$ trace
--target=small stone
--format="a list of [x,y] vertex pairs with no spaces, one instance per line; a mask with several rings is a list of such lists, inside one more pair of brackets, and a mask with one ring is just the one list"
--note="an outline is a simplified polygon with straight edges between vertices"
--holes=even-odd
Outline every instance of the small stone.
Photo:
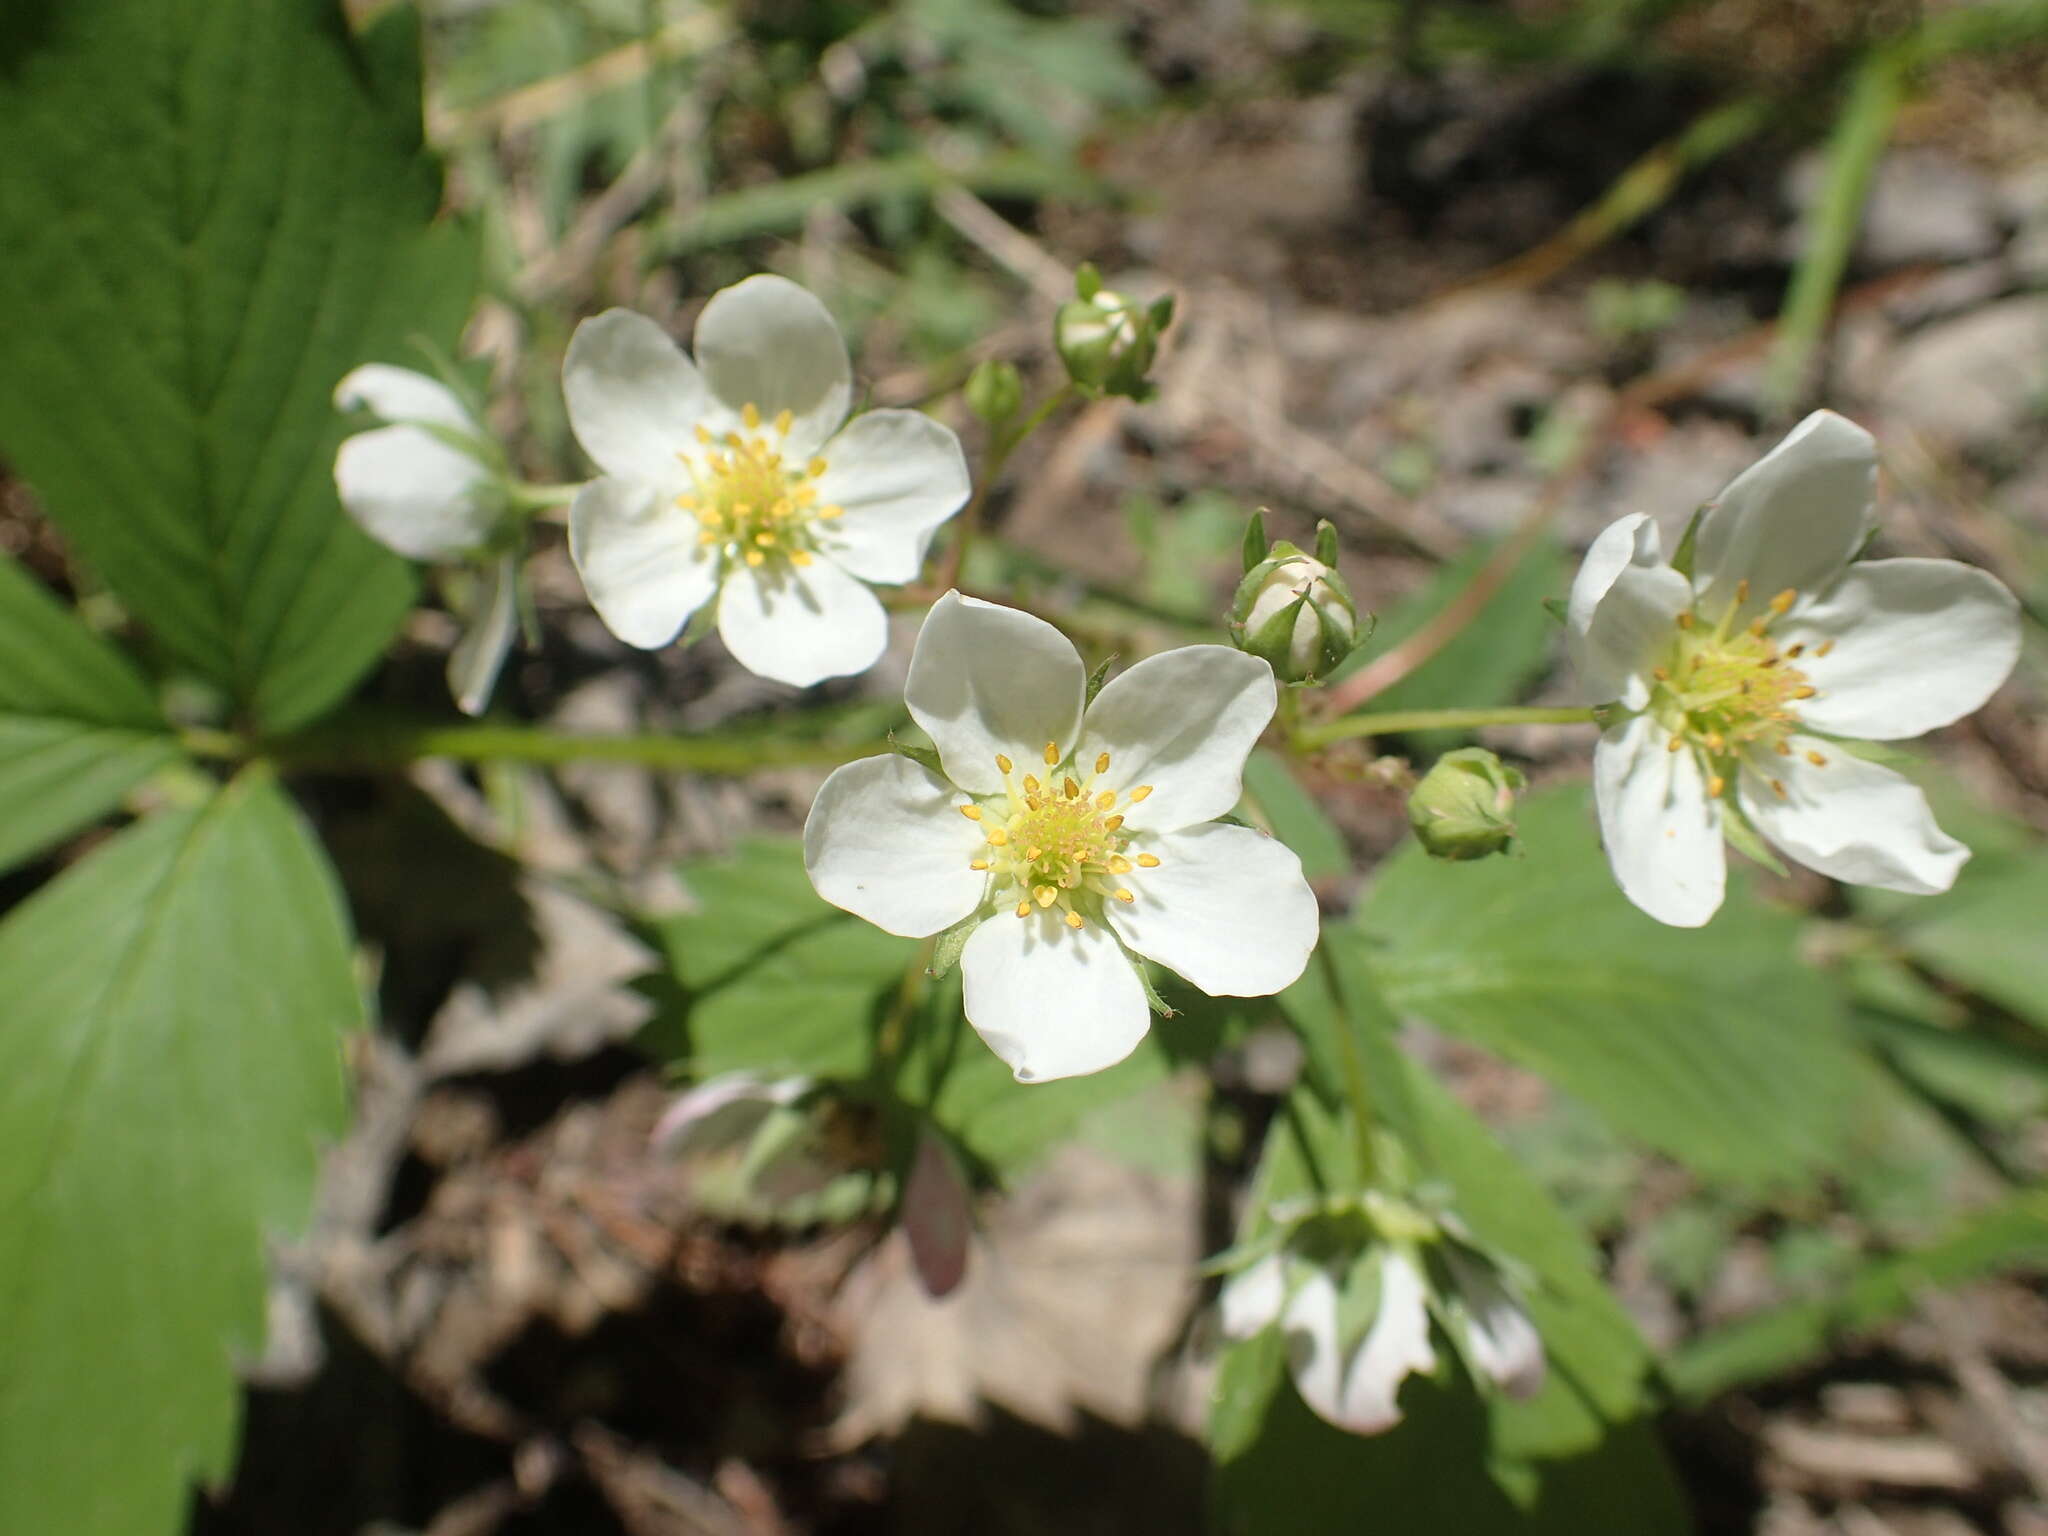
[[1984,449],[2026,428],[2037,410],[2044,386],[2048,386],[2048,294],[2008,299],[1923,329],[1900,344],[1893,355],[1892,371],[1878,394],[1880,408],[1896,425],[1928,433],[1958,447]]

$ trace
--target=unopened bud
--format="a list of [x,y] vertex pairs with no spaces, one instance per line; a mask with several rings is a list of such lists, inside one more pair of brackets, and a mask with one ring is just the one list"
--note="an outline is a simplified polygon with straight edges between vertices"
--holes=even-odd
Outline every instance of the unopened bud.
[[[1251,566],[1237,588],[1229,626],[1233,642],[1241,649],[1266,659],[1282,682],[1309,682],[1326,676],[1354,650],[1361,639],[1356,605],[1333,565],[1282,541],[1272,545],[1265,559]],[[1321,540],[1318,551],[1335,555],[1331,540]]]
[[1464,748],[1444,754],[1417,785],[1408,802],[1408,819],[1419,841],[1431,856],[1452,860],[1471,860],[1512,849],[1516,827],[1513,819],[1514,795],[1526,785],[1525,775],[1484,748]]
[[1076,275],[1076,297],[1063,304],[1055,315],[1054,343],[1073,382],[1092,392],[1141,400],[1149,398],[1154,389],[1146,377],[1156,356],[1159,337],[1171,320],[1174,300],[1168,295],[1146,306],[1102,285],[1094,267],[1084,264]]
[[1007,421],[1022,407],[1023,385],[1018,369],[1006,360],[984,360],[975,367],[964,386],[965,401],[978,417],[993,427]]

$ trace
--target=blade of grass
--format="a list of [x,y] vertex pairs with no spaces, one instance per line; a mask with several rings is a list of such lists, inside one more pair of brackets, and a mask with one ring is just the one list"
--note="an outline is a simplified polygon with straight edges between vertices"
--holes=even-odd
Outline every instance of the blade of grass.
[[1877,162],[1889,140],[1902,98],[1906,68],[1906,51],[1895,45],[1871,48],[1855,68],[1846,101],[1831,138],[1823,187],[1815,208],[1809,235],[1789,285],[1778,336],[1766,373],[1765,398],[1772,412],[1788,413],[1805,386],[1812,357],[1830,321],[1835,299],[1862,217]]

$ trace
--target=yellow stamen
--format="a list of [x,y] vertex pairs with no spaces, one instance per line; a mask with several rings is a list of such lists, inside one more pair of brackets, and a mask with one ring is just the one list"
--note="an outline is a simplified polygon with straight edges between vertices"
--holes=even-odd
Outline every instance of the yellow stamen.
[[1025,858],[1027,863],[1036,863],[1043,853],[1043,849],[1036,845],[1026,847]]
[[970,868],[977,871],[987,871],[990,867],[990,861],[983,859],[970,860]]
[[1142,785],[1132,789],[1129,793],[1130,800],[1135,803],[1145,800],[1153,791],[1153,785]]
[[1043,760],[1046,766],[1050,767],[1058,765],[1059,760],[1059,752],[1055,742],[1048,741],[1043,750]]
[[1114,806],[1116,799],[1114,792],[1104,791],[1096,797],[1096,804],[1099,809],[1108,810]]
[[1774,778],[1769,781],[1772,788],[1780,799],[1785,799],[1789,798],[1786,788],[1781,780]]
[[1789,659],[1796,659],[1804,653],[1806,646],[1804,641],[1790,645],[1784,654]]
[[813,563],[814,556],[807,550],[791,550],[789,558],[795,567],[806,567]]
[[981,821],[983,814],[981,808],[973,804],[963,804],[957,808],[961,814],[971,821]]
[[1808,762],[1817,767],[1825,766],[1828,760],[1823,754],[1817,751],[1809,750],[1805,755]]
[[1071,799],[1077,798],[1080,793],[1080,785],[1069,775],[1063,779],[1063,788],[1066,798]]
[[793,414],[790,409],[785,408],[776,415],[773,423],[776,433],[781,436],[787,436],[793,424]]
[[1106,772],[1110,766],[1111,760],[1110,754],[1106,751],[1099,754],[1095,763],[1095,773],[1100,774]]
[[1070,910],[1066,913],[1065,920],[1066,924],[1072,929],[1079,930],[1084,926],[1084,920],[1078,912]]
[[1013,769],[1012,761],[1005,755],[998,753],[994,759],[1001,773],[1007,776]]
[[1771,599],[1770,606],[1774,613],[1781,615],[1788,611],[1797,598],[1797,589],[1787,588],[1777,594]]
[[1693,613],[1689,610],[1679,614],[1676,621],[1679,628],[1689,630],[1694,627],[1695,619]]
[[1054,886],[1041,886],[1036,888],[1033,894],[1038,904],[1042,908],[1051,906],[1058,896],[1058,891]]
[[1674,734],[1667,742],[1666,752],[1675,753],[1682,749],[1683,739]]
[[1793,690],[1792,695],[1795,699],[1806,699],[1816,696],[1818,690],[1810,685],[1801,685]]
[[1111,832],[1118,830],[1123,824],[1125,819],[1121,814],[1106,819],[1103,823],[1104,829]]
[[1157,868],[1162,861],[1156,856],[1149,853],[1142,853],[1137,857],[1137,862],[1141,867],[1150,868]]
[[1134,894],[1126,888],[1119,888],[1113,894],[1115,898],[1127,904],[1133,903],[1135,899]]
[[1022,781],[1022,786],[1027,796],[1034,796],[1040,793],[1041,787],[1040,783],[1035,776],[1027,774]]
[[814,457],[806,464],[806,474],[812,478],[821,477],[827,470],[827,461],[822,457]]
[[1027,917],[1031,910],[1031,903],[1027,900],[1020,900],[1015,909],[1015,915],[1021,919]]
[[744,559],[749,566],[758,567],[764,564],[766,556],[759,549],[750,549],[745,552]]
[[1709,776],[1706,787],[1709,798],[1720,798],[1726,790],[1726,780],[1721,775]]
[[1835,647],[1836,642],[1832,639],[1828,639],[1819,645],[1814,652],[1816,658],[1825,657],[1830,654]]
[[1113,856],[1108,862],[1110,870],[1114,873],[1120,874],[1127,873],[1133,867],[1131,861],[1120,856]]
[[990,845],[999,847],[1007,845],[1009,841],[1009,832],[1003,828],[996,828],[988,833],[987,840]]
[[1749,590],[1749,581],[1745,578],[1738,580],[1735,597],[1738,605],[1747,601]]
[[743,406],[741,414],[743,423],[748,431],[757,431],[761,422],[760,411],[754,403],[748,402]]

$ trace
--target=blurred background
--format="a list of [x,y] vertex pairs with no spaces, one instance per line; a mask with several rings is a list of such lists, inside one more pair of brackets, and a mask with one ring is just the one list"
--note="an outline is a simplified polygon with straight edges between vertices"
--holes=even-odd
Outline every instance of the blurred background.
[[[1670,1373],[1661,1433],[1703,1532],[1768,1536],[2043,1536],[2048,1519],[2048,740],[2042,624],[2048,599],[2048,4],[1865,0],[736,0],[427,0],[428,137],[448,158],[454,204],[486,229],[490,291],[470,348],[523,472],[549,482],[580,471],[559,403],[559,356],[580,316],[624,303],[686,333],[711,291],[764,268],[813,287],[844,323],[870,404],[931,406],[978,443],[954,391],[981,358],[1015,362],[1035,396],[1060,382],[1049,318],[1085,259],[1127,292],[1180,298],[1151,404],[1101,400],[1060,417],[1014,460],[963,580],[1056,610],[1095,656],[1214,637],[1252,507],[1293,538],[1330,518],[1382,657],[1455,603],[1456,638],[1396,675],[1374,705],[1578,701],[1541,599],[1562,596],[1586,540],[1623,512],[1654,512],[1667,534],[1814,404],[1871,427],[1885,456],[1884,548],[1985,565],[2028,605],[2028,649],[2014,684],[1918,758],[1944,820],[1979,856],[1951,897],[1849,904],[1816,880],[1768,881],[1766,898],[1799,913],[1801,954],[1844,995],[1870,1070],[1812,1112],[1854,1119],[1853,1149],[1817,1180],[1722,1179],[1644,1150],[1574,1096],[1478,1045],[1417,1029],[1409,1040],[1598,1242],[1618,1296]],[[194,1509],[202,1536],[1187,1531],[1202,1529],[1204,1352],[1190,1264],[1227,1242],[1262,1103],[1293,1065],[1258,1031],[1224,1057],[1218,1102],[1162,1090],[1139,1126],[1098,1125],[987,1214],[989,1253],[962,1299],[934,1309],[894,1248],[859,1228],[764,1236],[714,1218],[642,1151],[666,1095],[656,1058],[694,983],[646,980],[731,853],[797,828],[823,770],[792,766],[731,780],[601,766],[466,774],[426,764],[409,779],[333,781],[312,794],[380,970],[385,1032],[359,1043],[359,1129],[334,1158],[315,1233],[282,1259],[238,1477]],[[500,705],[574,730],[780,731],[865,740],[896,717],[914,610],[884,664],[790,726],[791,691],[746,675],[712,644],[646,655],[619,647],[586,607],[556,530],[533,565],[542,641],[508,667]],[[1307,785],[1326,818],[1321,893],[1348,902],[1405,833],[1401,800],[1361,752],[1333,754]],[[427,610],[373,688],[383,701],[436,711],[452,620]],[[1539,784],[1584,778],[1583,730],[1489,730]],[[0,533],[57,578],[63,555],[10,487]]]

